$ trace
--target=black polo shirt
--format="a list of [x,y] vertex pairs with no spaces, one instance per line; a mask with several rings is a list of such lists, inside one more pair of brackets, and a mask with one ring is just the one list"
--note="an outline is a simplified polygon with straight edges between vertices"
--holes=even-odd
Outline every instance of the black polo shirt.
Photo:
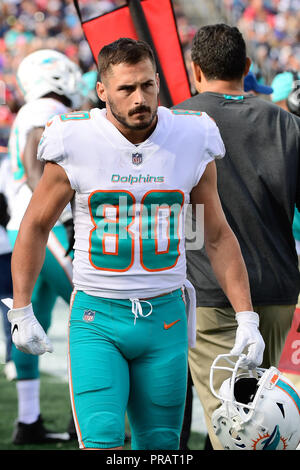
[[[218,126],[226,148],[225,158],[216,161],[218,180],[218,190],[225,215],[239,242],[249,275],[253,305],[295,304],[297,300],[300,284],[298,261],[292,229],[292,225],[295,203],[300,210],[300,182],[299,178],[300,138],[300,119],[266,100],[253,96],[230,96],[209,92],[205,92],[185,101],[173,108],[205,111],[213,118]],[[187,251],[188,278],[195,286],[198,306],[231,306],[215,277],[204,248],[197,251]]]

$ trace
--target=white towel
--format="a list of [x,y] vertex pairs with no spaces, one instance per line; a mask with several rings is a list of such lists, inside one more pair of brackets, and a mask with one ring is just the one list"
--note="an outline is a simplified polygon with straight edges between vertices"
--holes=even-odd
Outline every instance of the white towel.
[[190,348],[194,348],[196,345],[196,295],[195,290],[192,284],[186,279],[184,283],[184,286],[186,290],[188,298],[187,301],[187,308],[188,332],[188,343]]

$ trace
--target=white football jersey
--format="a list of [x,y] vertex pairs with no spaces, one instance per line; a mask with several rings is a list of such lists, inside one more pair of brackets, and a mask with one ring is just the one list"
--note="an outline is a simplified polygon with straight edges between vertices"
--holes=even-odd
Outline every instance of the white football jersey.
[[73,281],[75,288],[92,295],[111,298],[145,298],[155,296],[182,287],[186,277],[186,268],[184,234],[184,206],[189,203],[191,190],[197,185],[208,163],[225,155],[225,149],[216,124],[205,113],[188,111],[170,110],[159,106],[157,126],[148,139],[137,146],[129,142],[106,117],[106,110],[95,109],[56,116],[47,124],[39,146],[38,155],[39,160],[57,162],[65,171],[75,194],[72,204],[75,233],[75,249]]
[[58,101],[51,98],[40,98],[25,104],[18,112],[12,127],[9,140],[9,154],[11,161],[13,176],[13,189],[14,195],[12,199],[11,214],[11,218],[7,227],[10,230],[18,230],[22,219],[31,198],[32,192],[26,183],[27,179],[23,162],[23,155],[28,134],[33,128],[40,127],[44,128],[49,119],[57,114],[67,113],[70,109]]

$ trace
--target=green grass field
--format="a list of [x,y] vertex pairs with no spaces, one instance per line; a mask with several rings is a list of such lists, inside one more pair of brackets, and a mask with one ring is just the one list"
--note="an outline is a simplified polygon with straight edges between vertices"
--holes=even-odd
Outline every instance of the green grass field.
[[[77,440],[63,444],[53,444],[14,446],[11,441],[15,421],[17,416],[17,398],[15,382],[11,382],[7,381],[3,372],[3,366],[0,366],[0,450],[62,450],[78,450],[78,445]],[[71,415],[71,411],[68,385],[57,377],[52,375],[42,374],[41,379],[41,412],[46,427],[57,432],[66,432]],[[203,449],[205,436],[192,431],[189,442],[189,448],[192,450],[199,450]],[[126,443],[125,450],[130,450],[130,443]],[[126,425],[129,431],[128,423]]]

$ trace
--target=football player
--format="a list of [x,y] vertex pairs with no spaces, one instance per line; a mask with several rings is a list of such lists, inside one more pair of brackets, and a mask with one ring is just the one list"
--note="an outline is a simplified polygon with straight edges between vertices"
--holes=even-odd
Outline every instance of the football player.
[[22,222],[12,257],[12,270],[14,289],[13,307],[8,314],[14,330],[13,340],[18,348],[37,355],[49,351],[49,340],[35,316],[32,300],[32,292],[43,264],[46,243],[51,229],[67,204],[71,201],[75,230],[73,276],[74,290],[72,295],[69,325],[69,381],[74,420],[81,449],[121,449],[124,442],[124,417],[127,410],[132,432],[132,449],[178,449],[185,402],[187,375],[188,333],[194,342],[195,309],[190,308],[188,318],[182,289],[186,285],[191,307],[195,303],[192,286],[186,281],[184,222],[184,209],[187,204],[204,204],[204,222],[205,244],[218,279],[240,318],[237,339],[239,349],[251,344],[246,361],[250,364],[261,362],[264,346],[257,323],[249,328],[248,316],[240,312],[252,311],[247,274],[238,243],[225,218],[217,195],[215,159],[224,157],[225,150],[217,126],[205,113],[172,111],[158,105],[159,81],[151,48],[145,42],[122,38],[100,50],[98,63],[101,81],[97,82],[97,93],[107,108],[58,115],[48,122],[39,146],[38,159],[45,164],[43,175],[34,193]]
[[[81,102],[80,84],[82,75],[79,67],[60,52],[49,50],[38,50],[25,57],[18,67],[17,80],[24,97],[25,103],[18,112],[12,127],[9,142],[9,150],[14,178],[14,195],[12,199],[11,218],[7,227],[12,247],[15,242],[21,222],[35,188],[42,174],[44,165],[37,158],[37,147],[46,124],[53,115],[68,112],[72,109],[77,109]],[[73,222],[70,209],[66,208],[49,234],[43,265],[32,296],[32,303],[38,319],[46,332],[51,323],[51,314],[57,298],[61,297],[68,305],[73,287],[72,282],[72,263],[71,254],[66,255],[68,248],[68,233],[72,233]],[[13,438],[14,444],[40,443],[68,439],[68,433],[54,434],[48,433],[43,424],[40,412],[40,397],[39,392],[40,384],[38,362],[38,357],[26,354],[14,347],[12,355],[17,371],[18,419]],[[41,200],[40,209],[42,213],[45,209]],[[23,261],[19,260],[19,268]]]
[[[7,224],[10,218],[9,203],[11,195],[12,183],[12,176],[9,159],[7,153],[7,147],[0,146],[0,299],[4,297],[12,297],[11,262],[11,248],[6,229]],[[0,302],[0,313],[2,317],[6,345],[5,352],[5,361],[4,372],[8,380],[12,380],[16,378],[16,373],[14,364],[11,358],[12,340],[11,341],[10,323],[8,322],[7,315],[8,308]]]

